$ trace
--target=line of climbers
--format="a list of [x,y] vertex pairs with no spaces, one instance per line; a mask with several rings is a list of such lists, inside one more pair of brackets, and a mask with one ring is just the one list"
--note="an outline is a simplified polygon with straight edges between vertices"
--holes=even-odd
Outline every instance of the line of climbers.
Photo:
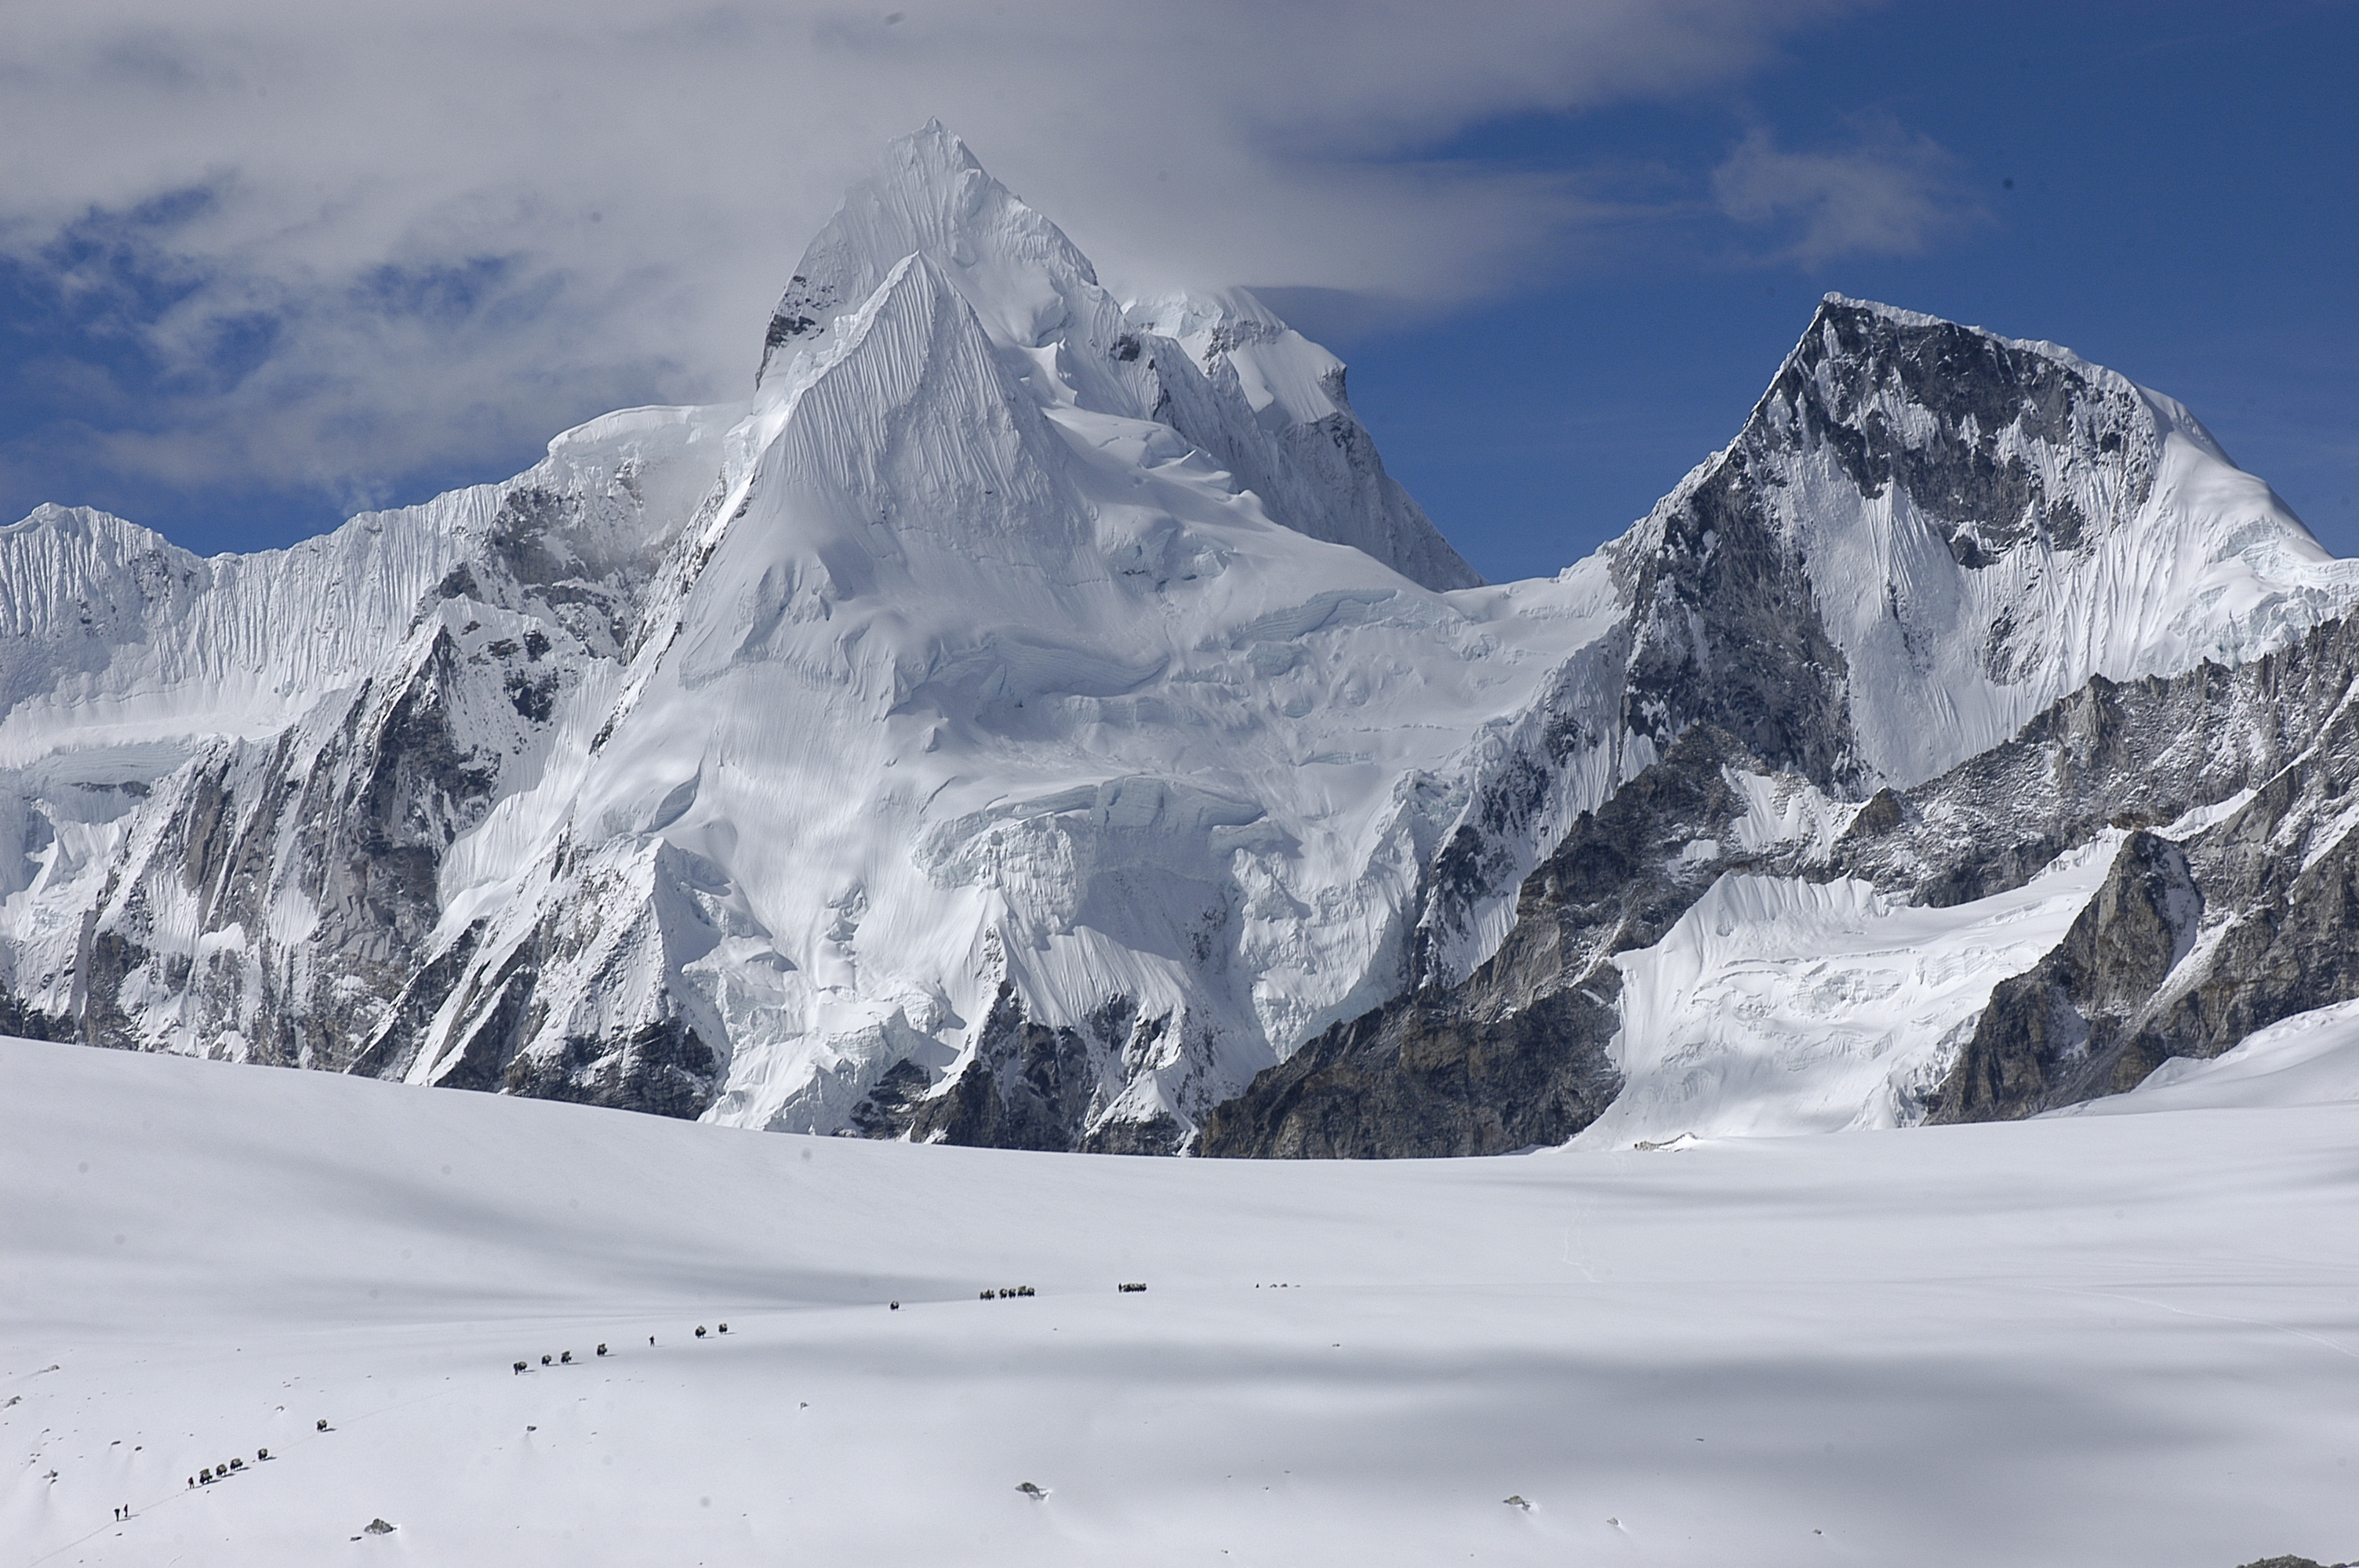
[[[242,1456],[219,1463],[212,1466],[201,1468],[196,1476],[189,1477],[187,1485],[191,1487],[212,1484],[245,1468],[245,1461]],[[257,1449],[255,1456],[257,1462],[266,1462],[272,1457],[266,1447]],[[131,1509],[126,1506],[118,1510],[116,1519],[128,1519]],[[322,1420],[319,1424],[319,1430],[328,1430],[327,1423]]]

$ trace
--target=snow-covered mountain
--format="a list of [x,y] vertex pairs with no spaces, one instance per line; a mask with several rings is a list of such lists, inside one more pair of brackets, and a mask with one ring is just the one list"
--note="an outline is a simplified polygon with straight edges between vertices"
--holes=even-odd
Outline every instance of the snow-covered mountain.
[[[804,254],[769,325],[750,403],[616,413],[560,437],[527,474],[353,522],[294,551],[201,561],[118,519],[49,507],[0,534],[0,810],[24,849],[0,864],[0,966],[16,1028],[86,1040],[606,1103],[758,1127],[1049,1148],[1180,1150],[1225,1103],[1221,1146],[1243,1152],[1401,1152],[1415,1144],[1376,1111],[1399,1063],[1353,1059],[1336,1092],[1361,1130],[1323,1143],[1279,1132],[1288,1085],[1340,1053],[1402,1052],[1392,1017],[1515,1019],[1529,1083],[1453,1091],[1473,1148],[1577,1132],[1645,1075],[1665,1033],[1590,973],[1702,921],[1754,921],[1722,841],[1690,834],[1615,883],[1656,914],[1574,941],[1510,997],[1479,990],[1555,914],[1537,892],[1611,812],[1723,773],[1784,803],[1750,827],[1749,867],[1828,888],[1838,858],[1794,848],[1929,821],[1932,789],[2085,688],[2259,661],[2346,611],[2359,584],[2180,406],[2059,350],[1831,296],[1742,432],[1623,538],[1549,580],[1484,586],[1386,471],[1345,397],[1343,366],[1243,293],[1120,302],[1064,236],[933,124],[896,145]],[[2049,951],[2027,936],[1946,992],[1968,1016]],[[2072,831],[1979,892],[2008,894],[2114,827]],[[2195,769],[2190,807],[2258,785],[2255,773]],[[1976,1059],[1952,1019],[1922,1069]]]

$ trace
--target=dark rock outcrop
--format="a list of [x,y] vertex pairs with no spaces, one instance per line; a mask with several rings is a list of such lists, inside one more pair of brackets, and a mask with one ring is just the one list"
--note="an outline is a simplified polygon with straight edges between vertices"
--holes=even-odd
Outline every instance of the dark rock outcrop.
[[1025,1018],[1004,985],[973,1058],[946,1091],[916,1105],[908,1133],[916,1141],[1033,1150],[1070,1150],[1075,1146],[1099,1082],[1089,1044],[1071,1028],[1053,1028]]
[[1124,1054],[1151,1047],[1169,1024],[1167,1019],[1141,1019],[1127,1006],[1116,1002],[1088,1021],[1085,1029],[1046,1025],[1027,1017],[1012,987],[1003,982],[973,1055],[953,1079],[940,1087],[919,1064],[904,1058],[886,1068],[851,1113],[853,1129],[864,1136],[982,1147],[1136,1154],[1170,1154],[1183,1147],[1190,1131],[1168,1112],[1144,1119],[1110,1119],[1103,1114],[1125,1080],[1116,1065]]
[[1623,700],[1624,729],[1666,751],[1692,724],[1709,724],[1725,730],[1765,762],[1796,772],[1824,787],[1842,787],[1858,767],[1846,698],[1849,673],[1843,655],[1825,629],[1799,552],[1778,532],[1763,502],[1772,481],[1756,470],[1759,440],[1739,440],[1661,521],[1660,537],[1635,564],[1633,596],[1637,613]]
[[[1943,1120],[2011,1116],[2132,1087],[2165,1058],[2215,1056],[2252,1032],[2296,1013],[2359,997],[2359,827],[2349,791],[2359,779],[2359,718],[2350,701],[2359,675],[2359,632],[2339,621],[2321,625],[2289,646],[2233,671],[2208,665],[2177,677],[2121,684],[2099,680],[2043,713],[2017,738],[1909,795],[1908,821],[1889,833],[1843,847],[1839,865],[1933,903],[1955,903],[2018,885],[2056,854],[2109,827],[2137,830],[2180,824],[2178,848],[2165,855],[2151,832],[2134,831],[2123,855],[2145,857],[2134,879],[2123,863],[2064,943],[2030,973],[2001,983],[1935,1113]],[[2190,902],[2201,918],[2183,925]]]
[[[2050,497],[2038,472],[2006,440],[2006,435],[2059,447],[2082,443],[2121,463],[2128,481],[2121,501],[2130,510],[2145,503],[2159,450],[2133,394],[2121,387],[2102,385],[2064,362],[1971,328],[1940,320],[1907,319],[1877,308],[1830,297],[1767,395],[1795,410],[1803,436],[1832,449],[1863,495],[1880,496],[1895,484],[1907,492],[1916,512],[1932,521],[1954,560],[1972,570],[1987,568],[2027,539],[2043,533],[2063,549],[2078,546],[2089,522],[2068,498]],[[1927,417],[1907,432],[1895,428],[1870,402],[1889,389]]]
[[1973,1034],[1930,1108],[1929,1120],[1945,1122],[2017,1119],[2060,1105],[2134,1087],[2170,1053],[2161,1037],[2142,1024],[2145,1007],[2193,943],[2203,904],[2180,847],[2141,830],[2124,842],[2104,883],[2058,946],[2031,970],[1995,986]]
[[506,1092],[693,1119],[710,1104],[718,1088],[719,1065],[712,1052],[693,1028],[674,1018],[651,1022],[620,1038],[569,1038],[559,1055],[520,1054],[511,1059],[499,1084]]
[[1601,1114],[1622,1085],[1604,1050],[1618,1025],[1608,983],[1602,997],[1580,990],[1560,991],[1500,1018],[1481,1022],[1460,1011],[1450,997],[1422,992],[1331,1031],[1286,1062],[1259,1075],[1245,1094],[1215,1108],[1201,1133],[1198,1152],[1212,1157],[1310,1158],[1383,1158],[1478,1155],[1564,1141]]
[[[139,857],[122,862],[85,926],[78,959],[82,1039],[92,1044],[139,1049],[147,1028],[131,997],[181,996],[179,1019],[201,1018],[201,1033],[234,1035],[250,1061],[344,1070],[389,1000],[403,991],[440,913],[437,878],[444,850],[489,809],[504,760],[456,739],[472,690],[465,656],[447,632],[426,643],[397,685],[365,684],[317,730],[219,746],[142,807],[159,821]],[[313,927],[291,939],[277,937],[288,906],[313,911]],[[193,935],[165,909],[194,903]]]

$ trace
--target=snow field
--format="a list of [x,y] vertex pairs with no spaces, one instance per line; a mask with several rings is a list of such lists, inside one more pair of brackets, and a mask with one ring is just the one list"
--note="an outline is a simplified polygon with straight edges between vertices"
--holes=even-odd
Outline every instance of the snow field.
[[[34,1043],[1,1041],[0,1563],[88,1564],[1006,1563],[2073,1563],[2222,1568],[2275,1552],[2350,1555],[2352,1459],[2359,1451],[2358,1105],[2203,1110],[1458,1162],[1286,1164],[1052,1156],[747,1133],[565,1106]],[[235,1454],[246,1471],[192,1492],[184,1478]],[[1037,1298],[977,1301],[978,1290],[1019,1283]]]

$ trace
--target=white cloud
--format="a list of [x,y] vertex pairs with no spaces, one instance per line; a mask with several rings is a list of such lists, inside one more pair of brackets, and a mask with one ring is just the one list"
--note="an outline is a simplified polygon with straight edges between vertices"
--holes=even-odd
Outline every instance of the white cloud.
[[[58,287],[103,289],[114,276],[171,277],[182,296],[163,313],[125,311],[117,325],[178,371],[168,408],[144,410],[147,436],[94,418],[85,457],[174,483],[317,486],[361,502],[381,477],[499,452],[616,401],[736,396],[748,385],[767,305],[842,189],[886,140],[936,114],[966,137],[992,169],[1071,231],[1118,287],[1242,282],[1461,300],[1500,287],[1582,221],[1581,197],[1560,178],[1387,161],[1403,150],[1484,118],[1693,92],[1740,77],[1839,0],[1606,0],[1475,4],[1118,0],[895,0],[887,6],[648,0],[427,0],[344,7],[304,0],[16,1],[0,41],[0,253],[49,272]],[[1925,224],[1857,189],[1854,165],[1779,153],[1767,144],[1733,160],[1721,201],[1736,216],[1804,214],[1803,253]]]
[[1952,158],[1931,138],[1909,135],[1887,121],[1864,124],[1852,145],[1830,151],[1784,151],[1767,130],[1752,131],[1712,174],[1712,191],[1717,210],[1734,222],[1767,230],[1777,236],[1775,258],[1810,267],[1849,255],[1896,255],[1919,253],[1937,236],[1980,219],[1980,211],[1960,199],[1953,189]]

